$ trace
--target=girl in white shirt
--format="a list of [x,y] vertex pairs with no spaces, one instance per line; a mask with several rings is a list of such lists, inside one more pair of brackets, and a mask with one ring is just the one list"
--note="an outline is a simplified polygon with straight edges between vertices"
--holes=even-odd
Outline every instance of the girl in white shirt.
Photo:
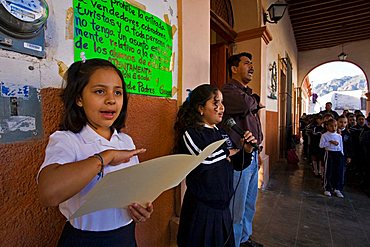
[[321,148],[325,148],[325,152],[324,161],[325,165],[324,178],[324,195],[331,197],[333,191],[337,197],[343,198],[344,197],[342,193],[343,187],[343,171],[344,167],[343,144],[341,135],[337,133],[337,120],[331,119],[326,122],[327,133],[326,131],[321,137],[319,146]]
[[153,211],[153,207],[150,202],[144,207],[136,203],[131,204],[127,208],[117,208],[101,210],[73,219],[69,220],[70,216],[84,203],[86,194],[97,184],[99,179],[106,173],[121,169],[138,163],[138,154],[145,152],[145,149],[136,149],[131,137],[119,131],[125,123],[128,101],[124,80],[120,71],[111,63],[102,59],[92,59],[73,63],[67,71],[66,85],[62,94],[62,99],[64,106],[64,112],[60,130],[51,135],[45,153],[45,159],[40,169],[38,177],[38,186],[41,202],[48,206],[58,206],[62,214],[68,219],[57,246],[136,246],[135,233],[135,223],[147,221]]

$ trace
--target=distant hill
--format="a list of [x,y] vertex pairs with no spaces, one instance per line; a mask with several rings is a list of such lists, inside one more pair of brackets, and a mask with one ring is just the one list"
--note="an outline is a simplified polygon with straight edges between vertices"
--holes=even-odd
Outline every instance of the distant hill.
[[363,75],[357,75],[355,76],[346,76],[338,79],[334,79],[330,81],[315,86],[313,91],[317,93],[320,97],[334,91],[341,91],[362,90],[367,90],[367,86],[365,76]]

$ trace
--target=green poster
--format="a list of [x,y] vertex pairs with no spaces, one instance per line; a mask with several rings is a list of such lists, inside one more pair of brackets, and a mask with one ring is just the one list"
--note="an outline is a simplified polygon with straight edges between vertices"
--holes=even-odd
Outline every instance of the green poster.
[[165,97],[172,97],[172,27],[160,19],[127,3],[122,0],[73,0],[74,10],[74,57],[75,61],[81,60],[80,55],[83,51],[87,59],[92,58],[103,58],[108,60],[115,64],[123,73],[127,87],[128,92],[138,94]]

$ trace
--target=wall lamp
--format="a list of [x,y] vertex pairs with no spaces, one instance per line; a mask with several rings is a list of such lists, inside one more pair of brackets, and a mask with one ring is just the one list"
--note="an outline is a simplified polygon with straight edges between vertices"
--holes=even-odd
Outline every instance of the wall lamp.
[[264,24],[266,24],[266,22],[270,23],[274,23],[276,24],[283,16],[288,5],[289,4],[283,3],[282,3],[278,1],[273,4],[271,4],[267,10],[267,13],[264,13]]

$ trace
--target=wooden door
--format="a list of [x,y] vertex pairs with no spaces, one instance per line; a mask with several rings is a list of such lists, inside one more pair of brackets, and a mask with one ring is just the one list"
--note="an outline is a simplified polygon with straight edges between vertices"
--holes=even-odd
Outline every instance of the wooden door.
[[286,149],[287,145],[286,140],[286,134],[287,116],[286,118],[287,112],[287,103],[286,105],[287,99],[286,76],[283,71],[280,71],[279,90],[279,114],[280,112],[279,119],[279,159],[284,159],[286,156]]
[[215,45],[211,45],[210,58],[210,84],[217,86],[220,90],[224,84],[228,81],[226,63],[229,56],[229,46],[226,44],[213,44]]

